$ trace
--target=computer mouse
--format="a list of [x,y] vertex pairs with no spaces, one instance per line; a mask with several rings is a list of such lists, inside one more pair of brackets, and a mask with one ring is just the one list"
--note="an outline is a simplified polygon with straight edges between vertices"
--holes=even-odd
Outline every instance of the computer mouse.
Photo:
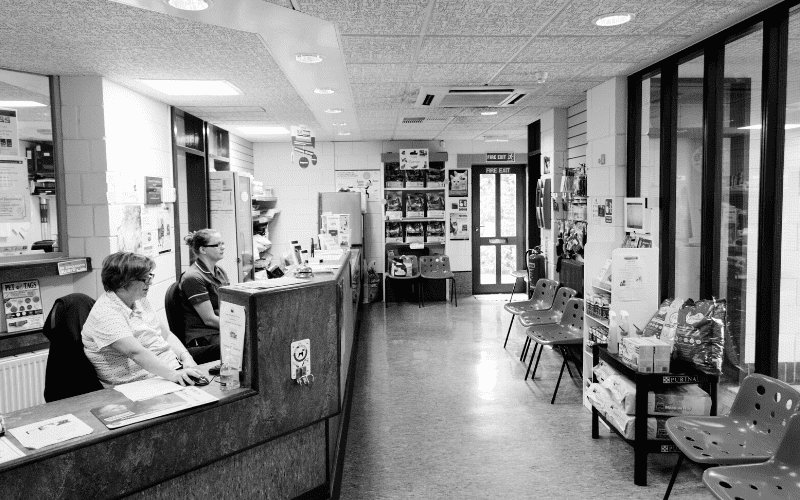
[[221,365],[217,365],[212,367],[208,369],[208,371],[210,375],[214,376],[218,376],[220,373],[220,371]]
[[190,375],[190,379],[193,381],[195,386],[205,386],[209,384],[209,380],[205,377],[201,376],[197,377]]

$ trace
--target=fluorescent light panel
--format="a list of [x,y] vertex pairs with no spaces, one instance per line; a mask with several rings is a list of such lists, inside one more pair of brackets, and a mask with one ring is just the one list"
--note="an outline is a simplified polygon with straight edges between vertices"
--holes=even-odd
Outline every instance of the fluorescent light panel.
[[342,112],[342,110],[340,109],[326,109],[325,112],[331,114],[337,114]]
[[40,103],[33,101],[0,101],[0,107],[20,108],[21,107],[41,107],[48,105]]
[[240,126],[236,128],[242,132],[246,134],[255,135],[271,135],[288,134],[291,132],[283,126]]
[[211,0],[167,0],[167,4],[177,9],[189,11],[198,11],[208,9],[211,3]]
[[635,15],[634,13],[629,13],[620,12],[616,13],[612,13],[603,15],[593,19],[593,23],[598,26],[605,27],[609,27],[616,26],[627,23],[634,19]]
[[303,63],[310,64],[318,63],[322,61],[322,57],[317,54],[296,54],[295,59],[299,62]]
[[334,92],[334,90],[329,88],[316,88],[313,93],[326,95],[335,93]]
[[485,111],[480,113],[481,115],[486,116],[496,115],[499,113],[496,111]]
[[219,96],[242,95],[241,91],[230,83],[224,80],[150,80],[140,79],[141,82],[167,95],[184,96]]

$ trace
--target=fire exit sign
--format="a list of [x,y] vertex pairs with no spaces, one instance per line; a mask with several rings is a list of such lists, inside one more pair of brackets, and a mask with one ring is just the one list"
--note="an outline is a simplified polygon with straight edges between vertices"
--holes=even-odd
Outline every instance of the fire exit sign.
[[486,153],[486,162],[511,162],[515,161],[515,153]]

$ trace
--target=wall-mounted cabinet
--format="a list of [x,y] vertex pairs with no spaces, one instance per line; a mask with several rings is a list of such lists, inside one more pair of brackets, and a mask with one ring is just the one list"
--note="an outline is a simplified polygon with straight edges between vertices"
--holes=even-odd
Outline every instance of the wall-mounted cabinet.
[[208,161],[211,169],[217,171],[230,171],[230,151],[229,132],[211,124],[207,124],[208,150]]

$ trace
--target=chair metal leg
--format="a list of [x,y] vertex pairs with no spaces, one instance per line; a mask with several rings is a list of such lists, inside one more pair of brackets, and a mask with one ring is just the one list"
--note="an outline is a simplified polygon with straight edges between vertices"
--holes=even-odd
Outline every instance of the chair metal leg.
[[[535,373],[536,373],[541,355],[544,349],[544,345],[540,347],[538,355],[537,360],[534,366],[533,372],[531,376],[532,381],[535,377]],[[538,348],[538,342],[537,344],[536,348],[537,346]],[[532,357],[531,360],[533,359]]]
[[452,286],[451,291],[453,300],[455,304],[455,307],[458,307],[457,298],[456,288],[455,279],[451,277],[452,282]]
[[504,343],[504,349],[506,348],[507,342],[509,338],[513,323],[516,315],[514,314],[512,314],[512,318],[508,329],[507,336]]
[[530,345],[531,341],[529,337],[526,337],[521,354],[520,359],[523,363],[525,362]]
[[560,348],[560,349],[564,358],[566,366],[566,368],[570,377],[570,378],[574,378],[569,366],[567,360],[568,353],[566,349],[567,348]]
[[684,457],[684,453],[679,453],[678,460],[673,470],[673,473],[667,489],[663,498],[663,500],[668,500],[675,481]]
[[423,279],[419,279],[417,284],[418,302],[418,308],[420,308],[424,305],[423,302],[423,290],[424,284],[422,280]]
[[512,300],[517,287],[517,282],[518,284],[519,278],[515,279],[514,286],[513,286],[511,295],[508,302],[510,303]]
[[[524,380],[527,380],[530,372],[531,366],[533,362],[538,344],[534,347],[534,352],[531,357],[530,361],[527,368],[526,375]],[[538,362],[537,360],[537,364],[538,366]]]
[[563,374],[564,369],[567,364],[567,360],[566,356],[565,356],[563,361],[555,389],[551,400],[551,404],[554,404],[558,390]]

